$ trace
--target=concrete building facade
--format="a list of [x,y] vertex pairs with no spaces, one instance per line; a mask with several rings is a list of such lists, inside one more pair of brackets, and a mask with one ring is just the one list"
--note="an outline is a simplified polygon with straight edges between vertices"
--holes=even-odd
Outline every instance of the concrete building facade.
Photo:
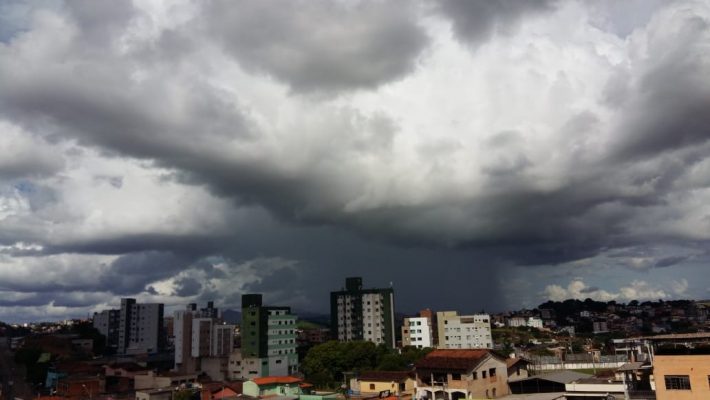
[[120,324],[120,310],[112,309],[110,310],[104,310],[99,313],[94,313],[93,320],[93,327],[97,329],[102,335],[106,337],[106,346],[114,348],[118,347],[118,343]]
[[419,348],[435,347],[432,322],[430,317],[424,316],[420,313],[420,317],[409,317],[404,319],[402,330],[402,346],[413,346]]
[[671,354],[665,355],[655,354],[653,361],[653,373],[657,400],[693,400],[710,399],[710,354]]
[[195,304],[189,304],[185,310],[179,310],[174,313],[175,370],[185,373],[191,373],[203,370],[201,361],[208,358],[223,358],[224,360],[219,361],[212,360],[211,363],[215,365],[221,363],[226,365],[228,356],[233,349],[235,326],[224,324],[220,318],[214,316],[219,315],[217,310],[210,301],[207,307],[198,311]]
[[392,288],[380,289],[363,289],[362,278],[358,277],[346,278],[346,284],[342,291],[331,292],[331,331],[333,338],[342,341],[364,340],[379,344],[385,344],[390,347],[394,347],[395,343],[394,310],[394,293]]
[[164,308],[163,304],[153,303],[136,303],[135,299],[129,298],[123,298],[121,301],[121,307],[119,313],[119,322],[117,354],[126,354],[153,353],[162,350],[164,342],[164,333],[163,316]]
[[477,314],[465,316],[461,316],[455,311],[444,311],[442,312],[437,312],[438,334],[439,341],[438,348],[447,349],[474,349],[479,348],[492,349],[493,345],[490,321],[490,316],[487,314]]

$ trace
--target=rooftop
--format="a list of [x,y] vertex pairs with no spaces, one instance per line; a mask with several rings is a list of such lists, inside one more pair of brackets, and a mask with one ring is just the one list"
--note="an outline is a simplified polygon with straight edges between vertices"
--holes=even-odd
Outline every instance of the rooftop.
[[411,372],[407,371],[367,371],[359,373],[358,380],[364,381],[387,382],[398,382],[406,380],[407,378],[411,376]]
[[290,376],[271,376],[267,377],[252,378],[252,381],[258,385],[283,384],[290,384],[301,383],[302,379],[296,377]]
[[416,369],[460,370],[468,371],[476,367],[479,363],[490,355],[494,355],[489,349],[439,349],[431,352],[415,363]]
[[562,384],[566,384],[574,382],[578,380],[590,378],[592,377],[592,375],[571,371],[563,370],[565,371],[559,371],[533,376],[522,380],[531,380],[538,379],[550,381]]
[[687,340],[706,339],[710,339],[710,332],[700,332],[696,333],[691,333],[671,334],[667,334],[651,336],[642,337],[642,339],[651,340]]

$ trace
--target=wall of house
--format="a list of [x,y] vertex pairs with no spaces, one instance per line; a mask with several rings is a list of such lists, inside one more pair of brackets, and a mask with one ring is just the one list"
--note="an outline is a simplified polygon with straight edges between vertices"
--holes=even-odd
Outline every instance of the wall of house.
[[[710,399],[710,386],[707,384],[710,376],[710,355],[656,355],[653,362],[656,391],[656,396],[657,400],[691,400]],[[691,390],[672,390],[666,389],[665,377],[669,375],[674,375],[689,376]]]
[[173,395],[171,390],[164,391],[136,391],[136,400],[168,400],[172,399],[172,395]]
[[251,380],[244,382],[242,391],[244,395],[255,397],[272,395],[289,396],[298,396],[301,394],[301,390],[298,384],[284,384],[264,385],[260,386]]
[[510,368],[509,368],[507,372],[508,376],[508,381],[514,381],[527,378],[530,376],[526,365],[519,362],[518,364],[514,365]]
[[[467,387],[473,398],[495,398],[507,395],[509,392],[507,381],[507,365],[499,359],[491,357],[478,366],[474,371],[477,372],[477,379],[472,379],[472,375],[467,376]],[[496,372],[496,377],[489,377],[489,370],[493,368]],[[486,371],[486,378],[483,377],[483,371]]]
[[400,390],[400,383],[391,381],[387,382],[373,381],[359,380],[358,383],[359,391],[362,393],[378,393],[386,390],[390,390],[392,395],[393,394],[413,393],[415,385],[415,381],[412,379],[408,379],[403,382],[404,384],[404,390]]

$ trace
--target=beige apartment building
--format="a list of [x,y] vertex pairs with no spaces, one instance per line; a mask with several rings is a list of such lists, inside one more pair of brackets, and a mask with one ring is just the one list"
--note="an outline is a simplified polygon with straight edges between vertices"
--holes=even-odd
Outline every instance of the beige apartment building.
[[455,311],[443,311],[437,313],[438,337],[438,348],[445,349],[475,349],[479,348],[492,349],[493,345],[490,318],[489,314],[460,315]]

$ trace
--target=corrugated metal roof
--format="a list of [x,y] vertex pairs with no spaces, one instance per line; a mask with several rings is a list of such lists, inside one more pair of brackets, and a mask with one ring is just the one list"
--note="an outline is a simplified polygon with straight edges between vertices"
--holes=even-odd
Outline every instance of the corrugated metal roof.
[[565,384],[571,383],[577,380],[591,377],[594,375],[579,373],[580,372],[570,371],[565,370],[563,371],[559,371],[533,376],[516,382],[538,379],[550,381],[558,383]]

